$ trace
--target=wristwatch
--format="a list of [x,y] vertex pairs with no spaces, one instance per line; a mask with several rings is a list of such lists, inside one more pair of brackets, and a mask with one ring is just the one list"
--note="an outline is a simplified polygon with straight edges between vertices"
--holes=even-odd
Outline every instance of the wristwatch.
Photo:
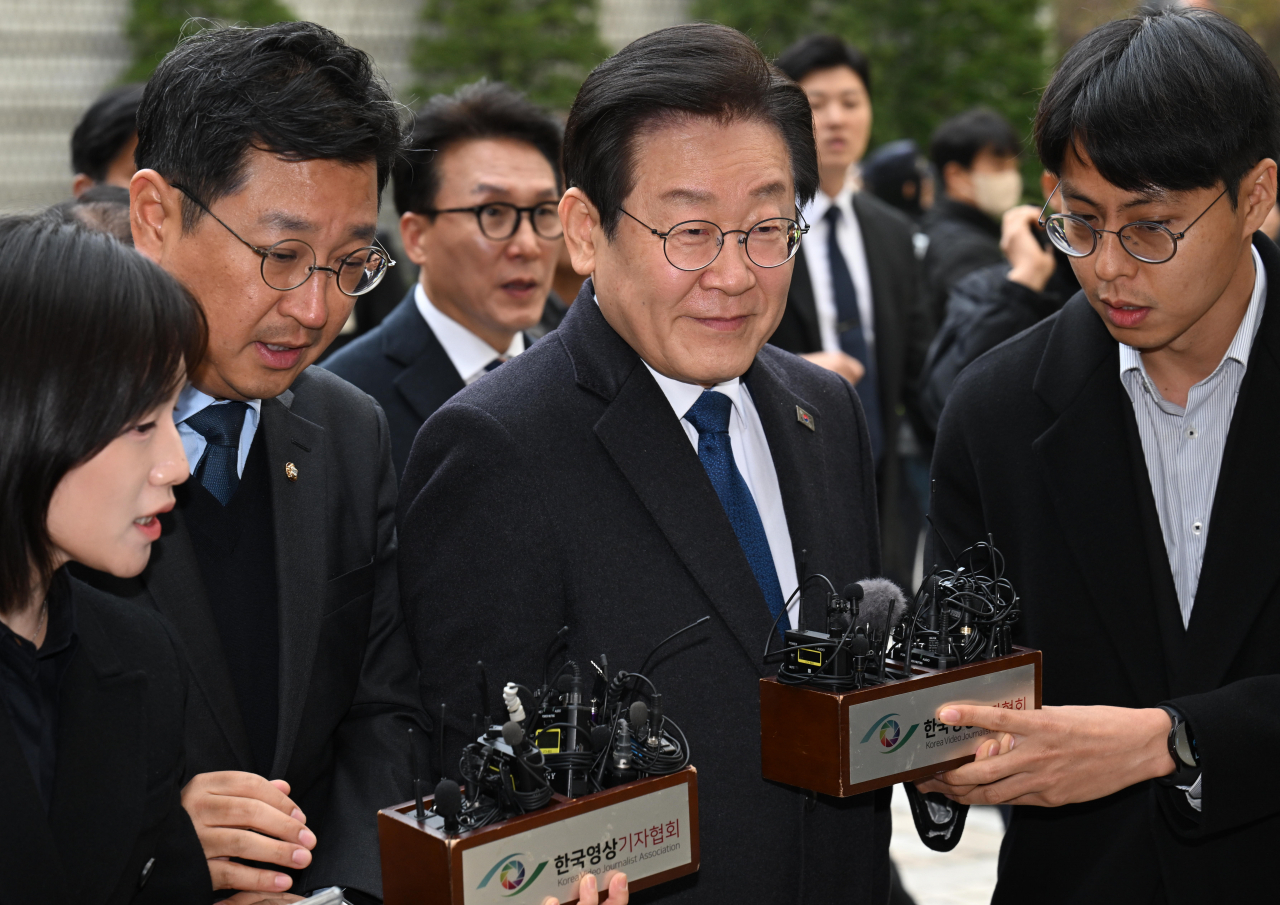
[[1166,785],[1184,787],[1192,786],[1200,776],[1201,770],[1200,762],[1194,738],[1189,725],[1178,710],[1169,705],[1159,705],[1170,716],[1172,724],[1167,738],[1168,752],[1175,765],[1175,772],[1157,780]]

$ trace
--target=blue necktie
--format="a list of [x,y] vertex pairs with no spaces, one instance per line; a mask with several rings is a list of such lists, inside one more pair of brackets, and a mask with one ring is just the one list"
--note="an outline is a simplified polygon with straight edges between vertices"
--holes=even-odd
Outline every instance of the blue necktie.
[[847,264],[837,242],[837,228],[841,215],[841,209],[833,203],[825,215],[828,226],[827,252],[838,322],[836,332],[843,351],[860,362],[865,367],[865,374],[855,387],[865,413],[874,459],[878,463],[884,447],[884,432],[879,395],[876,361],[870,353],[861,322],[857,291]]
[[205,438],[207,445],[194,473],[195,478],[225,507],[237,491],[240,480],[237,464],[239,442],[248,405],[242,401],[208,406],[185,421],[187,425]]
[[[698,456],[723,506],[767,603],[771,617],[778,618],[785,604],[769,544],[759,512],[751,493],[735,463],[728,431],[732,402],[728,396],[712,390],[705,390],[684,417],[699,433]],[[783,617],[778,624],[779,633],[784,633],[791,625]]]

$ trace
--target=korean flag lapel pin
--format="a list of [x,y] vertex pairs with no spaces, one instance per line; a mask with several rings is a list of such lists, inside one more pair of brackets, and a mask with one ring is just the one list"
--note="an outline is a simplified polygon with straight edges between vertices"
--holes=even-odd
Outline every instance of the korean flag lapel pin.
[[814,417],[804,409],[797,405],[796,410],[797,421],[802,425],[812,431],[816,430]]

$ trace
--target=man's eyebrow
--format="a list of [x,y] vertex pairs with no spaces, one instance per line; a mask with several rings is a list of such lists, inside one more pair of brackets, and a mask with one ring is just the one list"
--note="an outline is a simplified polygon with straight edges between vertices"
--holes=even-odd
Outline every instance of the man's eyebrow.
[[682,187],[668,190],[660,196],[664,200],[692,204],[704,204],[713,201],[715,197],[712,193],[696,189]]
[[[1128,201],[1120,206],[1119,210],[1126,210],[1157,202],[1168,200],[1168,193],[1153,189],[1140,194],[1135,198]],[[1100,204],[1073,187],[1063,186],[1060,191],[1063,197],[1097,208],[1101,208]]]
[[368,242],[371,242],[376,236],[377,227],[376,223],[370,223],[366,224],[356,224],[349,227],[348,234],[351,238]]
[[261,215],[258,222],[264,226],[284,232],[315,232],[319,229],[316,224],[311,221],[297,215],[282,211],[270,210]]
[[779,180],[759,187],[755,189],[751,192],[752,197],[761,198],[770,198],[779,195],[787,194],[787,186]]
[[[487,194],[510,195],[512,191],[509,186],[503,186],[485,183],[479,183],[474,186],[472,190],[472,194],[477,195]],[[548,186],[537,193],[539,197],[558,198],[559,196],[554,186]]]

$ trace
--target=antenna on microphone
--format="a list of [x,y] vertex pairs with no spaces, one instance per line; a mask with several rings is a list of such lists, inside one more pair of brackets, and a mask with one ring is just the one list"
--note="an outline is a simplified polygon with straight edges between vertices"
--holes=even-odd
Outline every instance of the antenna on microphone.
[[441,780],[445,779],[447,774],[445,763],[445,735],[446,731],[445,722],[447,704],[442,702],[440,706],[440,722],[438,727],[437,736],[438,752],[440,775]]
[[549,668],[551,662],[554,654],[558,647],[565,643],[565,640],[570,630],[568,625],[564,625],[556,634],[548,645],[546,651],[544,658],[544,669],[542,677],[542,685],[544,688],[548,684]]
[[483,726],[486,731],[492,723],[492,714],[487,673],[483,661],[477,661],[478,677],[477,686],[481,699],[481,712],[484,721]]
[[659,649],[678,636],[708,621],[711,616],[705,616],[671,634],[656,645],[650,652],[637,672],[642,675],[646,675],[646,668]]
[[420,822],[425,821],[427,817],[424,806],[422,791],[422,783],[420,774],[413,727],[408,728],[411,775],[416,807],[415,812],[415,819]]

